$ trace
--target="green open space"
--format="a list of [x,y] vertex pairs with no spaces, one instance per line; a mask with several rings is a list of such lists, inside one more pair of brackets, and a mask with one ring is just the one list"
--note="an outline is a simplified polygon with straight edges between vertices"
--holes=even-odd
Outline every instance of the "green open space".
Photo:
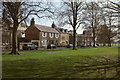
[[18,52],[24,54],[22,55],[10,55],[7,53],[3,53],[2,58],[2,74],[3,78],[105,78],[103,77],[107,78],[118,77],[118,71],[119,67],[117,67],[118,63],[118,48],[116,47],[99,47],[97,48],[79,48],[76,50],[72,50],[71,48],[67,49],[51,50],[47,50],[29,51],[22,51]]

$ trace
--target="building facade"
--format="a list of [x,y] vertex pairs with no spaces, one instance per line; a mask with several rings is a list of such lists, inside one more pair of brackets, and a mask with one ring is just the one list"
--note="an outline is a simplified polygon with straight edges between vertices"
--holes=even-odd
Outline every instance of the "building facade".
[[93,44],[93,35],[91,30],[87,30],[83,31],[84,43],[85,46],[92,46]]
[[[76,46],[79,46],[77,47],[82,46],[92,46],[93,39],[92,34],[92,32],[88,30],[84,30],[83,33],[84,34],[77,34],[76,32]],[[73,44],[73,31],[71,29],[69,32],[69,43],[72,44]]]
[[[2,50],[10,50],[12,47],[12,30],[13,24],[10,20],[9,22],[11,23],[6,23],[1,20],[3,19],[0,19],[0,30],[2,39],[0,43],[1,43]],[[23,32],[27,29],[27,25],[24,24],[24,26],[21,22],[21,24],[19,24],[17,33],[18,41],[18,50],[19,48],[20,45],[19,45],[21,41],[24,41],[21,39],[26,38],[22,35],[26,34]]]
[[55,29],[51,27],[40,25],[35,24],[34,17],[31,21],[31,23],[30,28],[29,26],[25,32],[25,40],[29,42],[31,42],[37,45],[38,45],[39,48],[47,48],[47,45],[52,44],[58,45],[59,41],[59,32]]
[[68,30],[63,28],[57,27],[54,23],[53,21],[52,28],[56,29],[59,33],[60,34],[59,41],[60,39],[59,46],[65,46],[69,44],[69,37]]

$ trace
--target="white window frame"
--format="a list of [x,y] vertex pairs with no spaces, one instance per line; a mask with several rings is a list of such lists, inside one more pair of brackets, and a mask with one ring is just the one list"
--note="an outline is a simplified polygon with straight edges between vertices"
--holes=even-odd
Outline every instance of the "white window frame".
[[65,32],[63,28],[62,30],[63,34]]
[[56,38],[59,38],[59,34],[57,32],[55,35]]
[[54,37],[54,33],[49,33],[49,37],[52,38]]
[[47,37],[47,33],[46,32],[42,32],[42,37]]
[[[47,46],[47,40],[43,40],[41,41],[42,45],[43,46]],[[45,44],[42,43],[45,41]]]

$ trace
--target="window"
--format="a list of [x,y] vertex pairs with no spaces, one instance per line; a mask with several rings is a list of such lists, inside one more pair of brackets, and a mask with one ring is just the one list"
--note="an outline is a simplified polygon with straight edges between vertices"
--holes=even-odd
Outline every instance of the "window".
[[2,44],[3,45],[5,45],[4,41]]
[[65,40],[65,36],[62,36],[62,40]]
[[22,34],[22,38],[25,38],[25,34],[26,33]]
[[50,38],[53,38],[54,34],[53,33],[49,33]]
[[43,32],[42,31],[42,36],[45,37],[47,37],[47,33]]
[[55,37],[58,38],[59,36],[58,32],[57,34],[56,32]]
[[90,41],[89,37],[88,40],[89,41]]
[[62,32],[64,33],[65,32],[63,28]]
[[69,39],[66,35],[66,40],[68,40]]
[[42,46],[46,46],[47,44],[47,40],[42,40],[41,43],[42,41]]

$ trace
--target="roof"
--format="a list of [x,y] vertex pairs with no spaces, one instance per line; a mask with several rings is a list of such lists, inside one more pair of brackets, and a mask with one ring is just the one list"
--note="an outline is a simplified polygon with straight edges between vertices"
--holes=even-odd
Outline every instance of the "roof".
[[20,27],[29,27],[25,24],[23,23],[19,24],[22,26]]
[[60,33],[65,33],[65,34],[69,32],[64,32],[60,30],[65,30],[63,31],[68,30],[63,28],[57,27],[54,28]]
[[59,28],[54,28],[60,33],[62,33]]
[[82,34],[77,34],[77,36],[85,36]]
[[53,21],[52,26],[52,28],[56,29],[59,33],[63,33],[66,34],[67,33],[67,29],[65,29],[61,27],[57,27]]
[[57,30],[51,27],[41,25],[35,24],[35,27],[39,30],[45,32],[50,32],[55,33],[59,33]]

